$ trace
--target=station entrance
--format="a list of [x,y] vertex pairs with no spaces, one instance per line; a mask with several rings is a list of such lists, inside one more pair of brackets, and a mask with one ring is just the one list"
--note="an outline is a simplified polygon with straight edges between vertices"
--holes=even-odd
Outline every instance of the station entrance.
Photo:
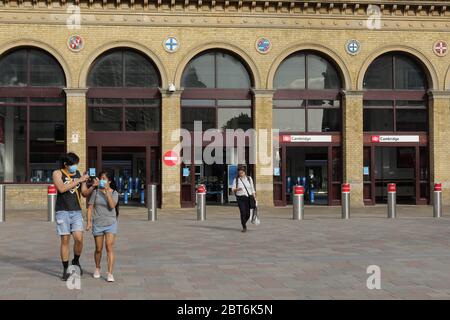
[[421,146],[417,145],[393,146],[394,145],[385,146],[375,145],[364,147],[364,166],[363,170],[364,178],[364,202],[367,204],[387,203],[387,183],[395,183],[397,187],[397,203],[402,204],[427,204],[429,201],[429,183],[428,148],[425,146]]
[[340,205],[340,188],[342,172],[341,148],[322,143],[317,146],[303,146],[287,145],[282,143],[279,150],[275,150],[274,181],[274,204],[281,207],[292,203],[294,185],[302,185],[305,189],[305,204],[312,205]]
[[[97,174],[102,171],[108,171],[112,173],[119,193],[119,200],[121,205],[140,206],[146,205],[147,197],[147,186],[149,183],[157,185],[157,189],[159,189],[160,173],[161,169],[160,164],[159,147],[153,147],[125,146],[122,147],[103,146],[91,146],[88,150],[88,167],[96,169]],[[160,192],[158,192],[158,198],[160,198]]]

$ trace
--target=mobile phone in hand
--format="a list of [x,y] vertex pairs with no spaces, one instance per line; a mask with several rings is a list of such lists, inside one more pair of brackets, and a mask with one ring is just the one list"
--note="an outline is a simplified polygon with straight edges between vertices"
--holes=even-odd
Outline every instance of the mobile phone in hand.
[[89,168],[89,177],[92,179],[96,177],[96,168]]

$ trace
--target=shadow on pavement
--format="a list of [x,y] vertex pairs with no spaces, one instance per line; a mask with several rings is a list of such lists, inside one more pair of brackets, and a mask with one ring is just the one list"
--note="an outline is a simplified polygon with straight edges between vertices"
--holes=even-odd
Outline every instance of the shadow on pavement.
[[59,269],[57,266],[57,262],[55,260],[45,259],[35,260],[31,260],[21,257],[0,255],[0,262],[10,264],[15,266],[30,270],[35,271],[55,277],[61,277],[62,265]]

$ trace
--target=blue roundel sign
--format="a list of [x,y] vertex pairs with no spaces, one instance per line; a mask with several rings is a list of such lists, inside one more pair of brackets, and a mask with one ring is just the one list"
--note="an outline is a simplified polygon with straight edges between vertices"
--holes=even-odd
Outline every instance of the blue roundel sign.
[[177,51],[179,47],[179,43],[177,39],[174,37],[168,37],[163,43],[164,49],[168,52],[173,52]]
[[268,52],[271,48],[271,43],[269,39],[265,38],[259,38],[256,42],[256,49],[259,53],[264,54]]
[[346,44],[346,50],[348,54],[352,55],[356,55],[360,50],[360,44],[358,40],[352,39],[353,40],[349,40]]

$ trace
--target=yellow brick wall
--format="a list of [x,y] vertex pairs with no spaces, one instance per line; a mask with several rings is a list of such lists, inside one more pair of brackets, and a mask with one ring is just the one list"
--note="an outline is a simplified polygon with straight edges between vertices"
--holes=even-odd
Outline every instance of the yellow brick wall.
[[8,210],[15,209],[28,209],[32,210],[36,209],[43,210],[47,210],[47,185],[6,185],[5,191],[6,199],[6,215]]
[[[154,61],[161,74],[163,91],[167,89],[169,83],[174,83],[180,89],[181,74],[191,58],[205,49],[220,48],[232,51],[245,61],[253,75],[255,90],[273,89],[273,77],[281,61],[290,54],[300,50],[314,50],[323,53],[336,63],[341,71],[345,90],[352,91],[362,90],[362,80],[367,67],[377,56],[390,51],[400,51],[413,55],[426,67],[430,82],[430,89],[441,91],[449,90],[444,85],[449,76],[450,55],[439,57],[432,52],[433,42],[442,39],[450,39],[449,16],[427,17],[420,21],[414,16],[398,16],[393,20],[388,17],[381,30],[367,30],[363,25],[365,17],[359,15],[342,17],[335,9],[332,15],[277,15],[275,10],[271,16],[253,18],[251,9],[248,17],[222,12],[216,17],[206,16],[195,10],[187,14],[171,15],[170,10],[163,13],[142,14],[150,23],[139,23],[136,16],[128,15],[129,22],[124,21],[126,8],[119,14],[106,12],[98,18],[118,21],[116,25],[86,19],[79,30],[68,30],[64,24],[64,20],[51,20],[56,13],[43,7],[38,11],[19,9],[10,10],[0,7],[6,14],[0,24],[0,55],[10,49],[22,46],[34,46],[42,48],[58,59],[67,77],[67,120],[68,150],[78,152],[84,165],[86,158],[86,139],[85,128],[86,112],[83,92],[86,88],[86,78],[93,61],[103,52],[116,47],[129,47],[140,51]],[[344,168],[344,179],[352,183],[352,205],[362,205],[362,146],[361,123],[351,123],[354,118],[361,119],[362,100],[360,96],[347,96],[344,105],[344,128],[343,132]],[[445,139],[437,133],[448,125],[448,117],[443,118],[450,106],[449,98],[440,98],[434,104],[440,109],[439,113],[431,113],[431,146],[430,158],[433,177],[448,186],[450,177],[445,168],[448,155]],[[162,153],[172,148],[176,143],[168,140],[170,131],[178,127],[180,114],[180,94],[168,95],[162,95]],[[162,164],[162,207],[179,207],[179,166],[167,167]],[[255,128],[262,128],[270,126],[270,97],[265,96],[255,99]],[[81,52],[71,52],[67,46],[68,36],[78,34],[83,37],[85,45]],[[267,54],[260,54],[255,49],[255,42],[261,35],[271,40],[272,48]],[[176,53],[169,53],[164,50],[163,41],[169,36],[175,36],[181,45]],[[353,56],[346,53],[345,44],[350,39],[358,39],[361,45],[361,51]],[[270,185],[272,177],[263,177],[257,166],[255,175],[259,183]],[[79,135],[79,143],[71,143],[71,136],[75,130]],[[273,195],[267,190],[264,198],[270,203]],[[150,25],[151,19],[161,23]],[[430,19],[436,19],[435,27]],[[450,201],[450,194],[444,197]],[[36,187],[37,195],[41,187]]]
[[351,187],[350,198],[350,203],[352,207],[359,207],[363,206],[363,173],[362,169],[363,165],[363,112],[362,108],[363,96],[363,91],[347,91],[344,93],[343,106],[343,133],[342,137],[343,163],[343,183],[350,183]]

